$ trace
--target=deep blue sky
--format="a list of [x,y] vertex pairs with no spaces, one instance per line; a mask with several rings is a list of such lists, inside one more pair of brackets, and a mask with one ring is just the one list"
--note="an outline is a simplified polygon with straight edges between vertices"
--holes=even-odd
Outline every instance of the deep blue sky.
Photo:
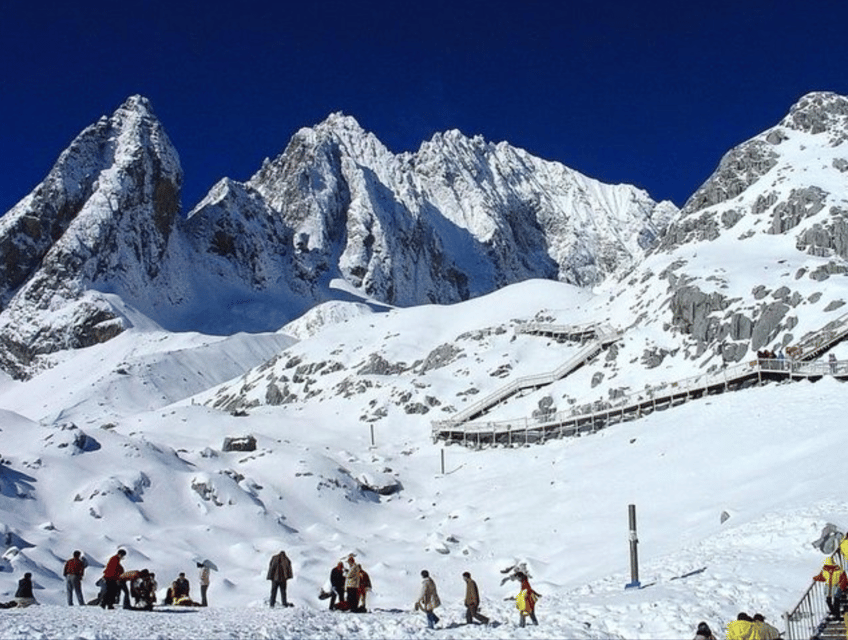
[[256,2],[128,0],[56,2],[9,0],[0,5],[0,44],[3,63],[0,80],[0,212],[5,212],[42,180],[64,148],[84,128],[137,92],[148,97],[180,154],[185,175],[183,208],[190,209],[221,176],[246,181],[265,159],[279,155],[296,129],[316,124],[336,110],[351,115],[395,152],[412,151],[436,132],[454,128],[495,142],[504,141],[608,183],[631,183],[645,189],[656,199],[670,199],[679,205],[706,179],[728,149],[776,123],[802,94],[819,89],[848,93],[848,2],[763,0],[656,1],[645,0],[393,1],[283,0]]

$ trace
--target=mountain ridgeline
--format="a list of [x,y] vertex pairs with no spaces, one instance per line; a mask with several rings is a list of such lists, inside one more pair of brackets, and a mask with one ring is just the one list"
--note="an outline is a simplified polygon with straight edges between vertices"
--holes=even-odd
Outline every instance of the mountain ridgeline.
[[[139,314],[167,330],[227,334],[276,330],[324,301],[365,299],[376,305],[407,306],[456,303],[529,279],[551,279],[587,288],[603,285],[613,304],[626,304],[635,324],[657,322],[694,358],[718,344],[731,361],[772,342],[792,340],[793,306],[818,303],[823,293],[773,285],[765,279],[739,296],[720,291],[730,271],[718,263],[714,273],[687,272],[693,253],[708,244],[737,256],[752,242],[781,238],[781,251],[803,262],[790,275],[818,287],[825,278],[844,274],[848,255],[848,206],[845,199],[848,162],[848,99],[831,93],[804,96],[778,125],[730,151],[681,210],[630,185],[604,185],[556,162],[544,161],[506,143],[494,144],[453,131],[437,134],[414,153],[394,154],[350,117],[334,113],[319,125],[297,131],[279,157],[267,160],[248,182],[222,179],[185,215],[180,206],[183,177],[178,155],[145,97],[132,96],[111,115],[86,128],[61,155],[44,181],[0,219],[0,369],[23,379],[50,365],[50,354],[107,341],[128,328]],[[842,299],[826,300],[835,311]]]

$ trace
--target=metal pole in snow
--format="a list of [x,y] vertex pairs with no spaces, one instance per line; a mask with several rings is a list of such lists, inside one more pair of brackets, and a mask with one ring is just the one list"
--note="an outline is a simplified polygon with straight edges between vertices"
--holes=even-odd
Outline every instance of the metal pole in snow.
[[373,422],[370,426],[371,444],[372,448],[373,447],[375,446],[374,427]]
[[634,588],[639,588],[641,585],[638,576],[638,557],[637,546],[638,542],[636,524],[636,509],[634,504],[630,504],[628,509],[629,521],[630,558],[631,568],[631,582],[625,586],[625,589]]
[[443,447],[440,451],[441,453],[441,474],[444,475],[445,473],[445,453]]

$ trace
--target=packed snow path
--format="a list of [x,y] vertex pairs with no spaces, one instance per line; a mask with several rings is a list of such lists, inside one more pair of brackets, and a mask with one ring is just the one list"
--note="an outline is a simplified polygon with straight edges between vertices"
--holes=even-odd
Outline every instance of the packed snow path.
[[[638,419],[651,413],[711,395],[734,391],[776,380],[817,380],[826,375],[842,380],[848,379],[848,362],[808,362],[848,337],[848,313],[818,331],[804,337],[797,345],[787,348],[787,352],[793,355],[792,359],[759,359],[726,367],[716,373],[700,375],[623,396],[615,403],[597,403],[593,408],[568,410],[542,419],[535,417],[495,421],[469,421],[522,389],[541,387],[563,377],[591,359],[603,348],[620,337],[616,332],[582,328],[594,331],[595,340],[580,351],[578,355],[554,372],[520,378],[449,419],[433,423],[432,439],[477,448],[488,445],[503,445],[507,446],[541,443],[553,438],[573,437],[595,432],[613,424]],[[524,332],[563,337],[584,336],[573,327],[557,327],[550,325],[528,325]]]

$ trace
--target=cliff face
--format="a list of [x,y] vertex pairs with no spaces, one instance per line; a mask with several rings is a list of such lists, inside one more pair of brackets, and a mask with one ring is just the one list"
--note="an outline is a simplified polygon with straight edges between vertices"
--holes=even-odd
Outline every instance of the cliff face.
[[132,322],[126,313],[138,313],[168,329],[220,333],[274,330],[321,302],[355,295],[398,306],[461,301],[528,278],[548,278],[588,286],[637,264],[677,210],[668,203],[658,204],[635,187],[603,185],[556,163],[543,161],[504,143],[496,145],[452,131],[435,137],[414,154],[394,155],[350,118],[336,113],[316,127],[299,131],[276,160],[268,160],[246,184],[222,179],[185,218],[179,216],[182,176],[178,156],[147,100],[133,96],[114,113],[84,130],[61,156],[45,181],[0,220],[0,366],[18,376],[28,375],[40,355],[114,338]]
[[680,332],[688,339],[693,357],[709,352],[720,353],[725,361],[738,361],[763,348],[778,350],[816,327],[804,326],[801,310],[820,306],[825,313],[836,313],[845,303],[843,290],[848,244],[848,98],[831,93],[813,93],[803,97],[778,124],[727,152],[711,177],[689,199],[642,270],[641,276],[646,282],[655,274],[666,284],[661,299],[667,310],[664,320],[673,332]]
[[145,98],[132,97],[112,115],[85,129],[61,156],[43,183],[0,220],[0,300],[4,309],[0,315],[0,364],[19,375],[37,355],[61,349],[83,347],[115,336],[126,327],[102,293],[117,293],[132,297],[157,278],[176,225],[182,177],[178,156]]

